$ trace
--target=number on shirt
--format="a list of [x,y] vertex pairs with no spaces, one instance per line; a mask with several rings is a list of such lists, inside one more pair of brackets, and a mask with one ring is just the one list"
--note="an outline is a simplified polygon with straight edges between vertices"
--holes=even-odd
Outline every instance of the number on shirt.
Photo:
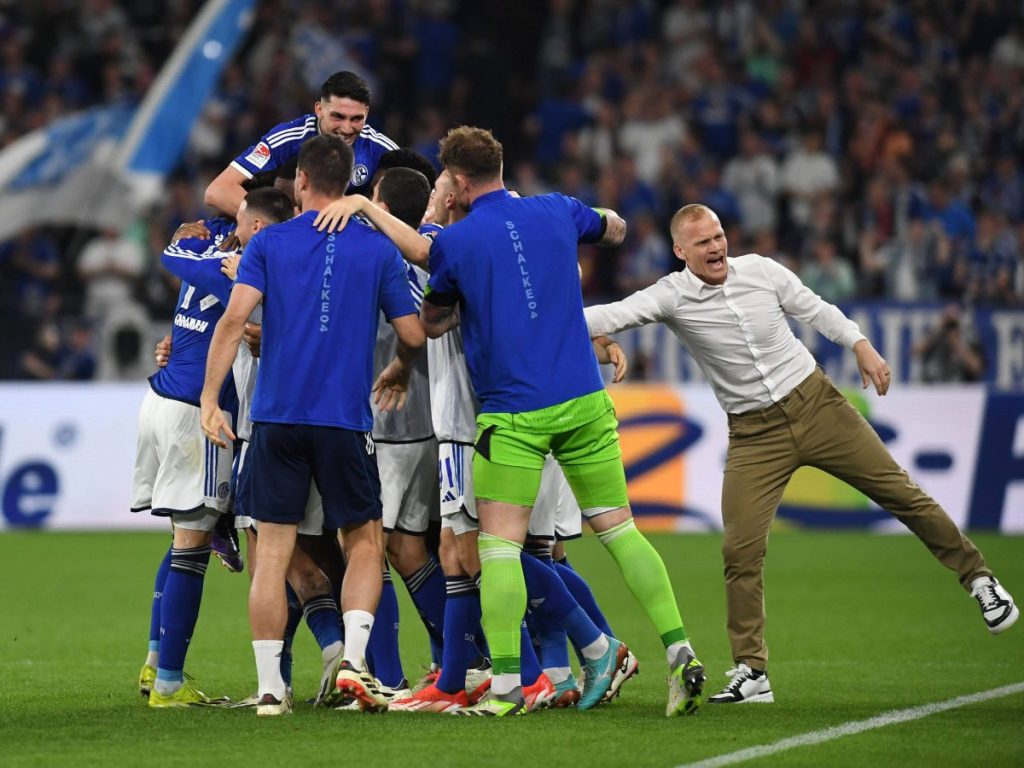
[[183,299],[181,306],[182,309],[189,309],[191,299],[196,289],[195,286],[190,285]]

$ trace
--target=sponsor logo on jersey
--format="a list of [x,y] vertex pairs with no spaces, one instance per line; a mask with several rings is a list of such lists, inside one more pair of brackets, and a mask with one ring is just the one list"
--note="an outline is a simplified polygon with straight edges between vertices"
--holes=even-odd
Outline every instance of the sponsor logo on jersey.
[[362,186],[368,181],[369,175],[369,171],[366,165],[362,164],[358,164],[354,166],[351,177],[351,183],[355,186]]
[[209,322],[192,317],[188,317],[180,313],[174,317],[174,325],[189,330],[204,333],[207,329]]
[[247,161],[258,168],[262,169],[270,159],[271,155],[270,147],[261,140],[245,158]]

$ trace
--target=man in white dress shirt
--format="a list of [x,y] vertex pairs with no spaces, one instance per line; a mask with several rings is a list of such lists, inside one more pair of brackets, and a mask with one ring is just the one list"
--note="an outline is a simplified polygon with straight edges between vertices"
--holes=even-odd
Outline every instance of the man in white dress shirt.
[[729,421],[729,445],[724,473],[722,505],[728,631],[735,665],[725,689],[708,700],[715,704],[774,700],[765,671],[766,661],[763,565],[770,526],[787,482],[799,466],[814,465],[859,489],[907,526],[978,601],[990,633],[1002,632],[1015,622],[1020,612],[1005,589],[994,579],[981,554],[942,510],[892,458],[873,429],[835,388],[788,326],[787,315],[795,317],[854,352],[865,388],[872,383],[879,395],[885,395],[890,385],[890,369],[853,322],[802,284],[795,274],[770,259],[753,254],[727,259],[727,242],[717,214],[703,205],[685,205],[671,221],[674,254],[688,266],[620,302],[585,309],[590,334],[608,334],[653,322],[663,322],[687,348],[704,373]]

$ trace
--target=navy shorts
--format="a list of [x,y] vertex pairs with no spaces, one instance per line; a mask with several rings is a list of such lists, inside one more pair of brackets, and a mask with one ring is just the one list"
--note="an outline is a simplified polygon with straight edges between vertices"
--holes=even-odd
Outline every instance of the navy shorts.
[[252,438],[246,463],[251,466],[248,497],[245,505],[250,516],[257,521],[285,524],[296,524],[303,521],[311,480],[315,482],[323,500],[325,528],[343,528],[382,518],[380,483],[373,441],[369,433],[323,426],[283,424],[265,422],[253,424]]

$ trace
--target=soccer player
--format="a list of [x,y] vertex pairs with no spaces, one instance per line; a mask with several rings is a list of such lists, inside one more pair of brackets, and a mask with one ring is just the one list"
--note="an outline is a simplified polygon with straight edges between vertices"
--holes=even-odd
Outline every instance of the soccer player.
[[[502,147],[487,130],[462,127],[451,130],[442,145],[441,161],[453,182],[456,203],[470,214],[438,234],[431,245],[403,230],[384,229],[412,262],[429,257],[431,277],[420,314],[430,337],[437,338],[461,323],[469,371],[482,411],[478,419],[472,473],[480,521],[481,598],[483,621],[495,666],[490,698],[464,713],[497,716],[521,714],[525,709],[520,670],[520,620],[525,610],[526,592],[520,554],[546,454],[551,450],[562,466],[585,515],[622,570],[628,585],[656,626],[665,646],[671,672],[668,715],[691,713],[698,706],[705,676],[686,635],[662,560],[632,523],[613,409],[604,390],[583,318],[576,249],[579,241],[615,244],[623,239],[626,225],[614,212],[588,209],[576,200],[558,194],[516,199],[502,185]],[[607,687],[629,650],[613,637],[586,677],[592,691]],[[591,705],[585,690],[580,706]]]
[[713,703],[770,702],[775,700],[766,673],[763,565],[769,531],[778,503],[791,476],[800,466],[813,465],[849,483],[891,513],[917,535],[943,565],[956,572],[963,587],[978,601],[989,632],[1002,632],[1015,622],[1020,612],[1007,591],[996,581],[977,548],[961,533],[938,504],[923,491],[893,459],[869,423],[839,393],[789,327],[786,316],[795,317],[854,352],[865,388],[871,383],[882,397],[890,387],[890,368],[854,323],[803,285],[795,275],[772,260],[753,253],[728,259],[728,245],[719,217],[708,207],[696,204],[681,207],[670,222],[674,253],[688,267],[619,302],[585,310],[591,333],[610,333],[654,322],[664,323],[683,343],[703,371],[729,421],[729,444],[723,482],[722,505],[728,631],[735,668],[729,671],[730,684],[708,700]]
[[203,432],[218,446],[235,437],[216,403],[216,395],[229,370],[251,310],[263,300],[261,359],[251,413],[253,424],[250,513],[259,523],[258,565],[250,592],[250,615],[258,679],[257,715],[270,716],[291,712],[291,702],[279,666],[287,614],[284,581],[295,543],[297,522],[303,518],[311,477],[321,491],[326,525],[342,529],[348,564],[342,589],[345,652],[337,677],[338,691],[361,701],[368,710],[387,706],[365,664],[365,653],[381,589],[382,536],[380,492],[369,402],[378,312],[383,311],[399,336],[398,355],[388,367],[389,384],[377,393],[384,407],[403,405],[411,365],[424,342],[400,256],[388,240],[361,222],[335,235],[320,234],[310,225],[321,206],[344,193],[352,173],[353,149],[336,136],[318,136],[303,144],[298,160],[294,194],[303,213],[295,219],[257,234],[247,247],[227,309],[214,334],[201,401]]
[[204,199],[206,204],[234,218],[245,195],[244,184],[258,175],[274,173],[287,179],[295,175],[291,166],[305,142],[318,135],[334,135],[344,140],[355,152],[348,193],[368,193],[382,155],[398,147],[394,142],[367,124],[371,94],[368,83],[353,72],[343,71],[332,75],[323,83],[319,100],[314,103],[314,112],[274,127],[255,144],[240,155],[207,186]]

